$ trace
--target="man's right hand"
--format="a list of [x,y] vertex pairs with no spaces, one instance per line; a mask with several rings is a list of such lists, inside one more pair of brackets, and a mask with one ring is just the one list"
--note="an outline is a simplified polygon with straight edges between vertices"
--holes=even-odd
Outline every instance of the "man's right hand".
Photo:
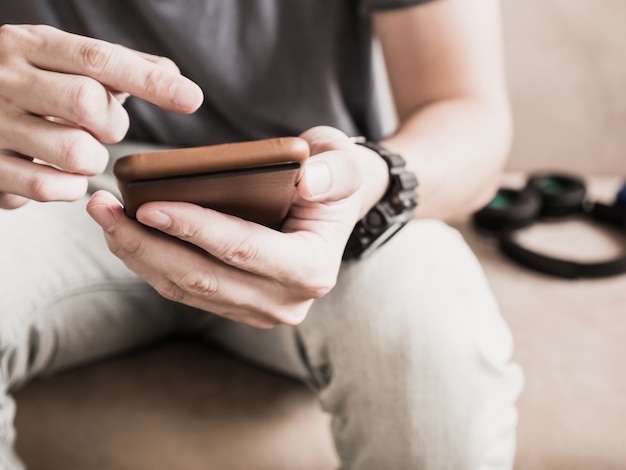
[[86,194],[87,177],[101,173],[107,165],[108,153],[102,143],[116,143],[123,139],[129,127],[129,118],[122,104],[126,96],[133,95],[157,105],[166,110],[181,113],[192,113],[200,106],[203,96],[199,87],[181,74],[171,60],[131,50],[122,46],[64,32],[48,26],[16,25],[1,25],[0,30],[0,160],[0,208],[17,208],[31,199],[39,201],[76,200]]

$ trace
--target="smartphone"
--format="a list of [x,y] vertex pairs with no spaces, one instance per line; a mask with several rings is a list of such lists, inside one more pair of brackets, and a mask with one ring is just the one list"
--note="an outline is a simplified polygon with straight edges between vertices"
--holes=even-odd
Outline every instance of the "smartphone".
[[132,154],[120,158],[115,164],[113,170],[123,201],[126,214],[135,219],[137,209],[143,204],[150,201],[178,201],[192,203],[232,215],[276,229],[280,227],[286,217],[296,191],[296,187],[302,177],[305,161],[309,155],[308,143],[303,139],[294,136],[280,138]]

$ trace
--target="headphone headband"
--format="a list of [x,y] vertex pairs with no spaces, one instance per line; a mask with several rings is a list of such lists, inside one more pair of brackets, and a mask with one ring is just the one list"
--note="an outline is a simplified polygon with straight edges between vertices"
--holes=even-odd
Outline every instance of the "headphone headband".
[[547,219],[555,220],[580,215],[586,216],[592,221],[626,230],[626,183],[620,191],[613,206],[595,202],[590,203],[585,200],[586,188],[581,179],[562,174],[543,174],[532,175],[523,189],[515,190],[508,188],[501,188],[489,205],[474,214],[473,222],[479,228],[495,234],[498,238],[499,247],[504,254],[522,265],[543,273],[565,278],[596,278],[616,275],[626,273],[626,250],[619,256],[606,261],[585,263],[553,257],[532,251],[517,242],[515,231],[531,225],[538,220]]

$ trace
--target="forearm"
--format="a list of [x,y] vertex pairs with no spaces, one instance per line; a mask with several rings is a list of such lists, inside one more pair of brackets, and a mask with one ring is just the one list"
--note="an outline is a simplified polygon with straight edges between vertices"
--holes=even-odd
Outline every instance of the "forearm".
[[387,148],[404,156],[409,167],[418,177],[420,202],[415,215],[421,217],[434,217],[448,219],[468,214],[487,203],[497,188],[501,172],[510,148],[511,136],[511,119],[506,98],[490,101],[467,97],[443,100],[427,105],[411,114],[399,126],[397,132],[382,142]]
[[377,13],[374,18],[375,29],[380,40],[393,96],[400,122],[397,132],[383,142],[387,147],[403,155],[418,178],[420,199],[417,215],[424,217],[450,218],[468,214],[488,202],[495,189],[510,146],[511,128],[508,100],[505,87],[499,2],[495,0],[472,2],[461,0],[440,0],[409,8]]

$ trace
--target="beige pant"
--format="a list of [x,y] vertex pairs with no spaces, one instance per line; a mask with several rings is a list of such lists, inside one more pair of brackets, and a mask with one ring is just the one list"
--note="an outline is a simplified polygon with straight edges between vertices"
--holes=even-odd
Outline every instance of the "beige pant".
[[520,368],[510,362],[513,342],[476,260],[458,233],[440,222],[429,220],[413,222],[367,260],[343,264],[336,289],[315,303],[303,325],[260,331],[163,300],[107,251],[99,227],[85,214],[85,201],[74,203],[29,204],[20,210],[0,212],[0,470],[23,468],[12,451],[14,403],[8,392],[30,378],[134,348],[173,333],[193,333],[260,364],[302,379],[318,392],[323,408],[333,415],[332,428],[344,469],[508,469],[513,463],[517,415],[514,403],[523,384]]

